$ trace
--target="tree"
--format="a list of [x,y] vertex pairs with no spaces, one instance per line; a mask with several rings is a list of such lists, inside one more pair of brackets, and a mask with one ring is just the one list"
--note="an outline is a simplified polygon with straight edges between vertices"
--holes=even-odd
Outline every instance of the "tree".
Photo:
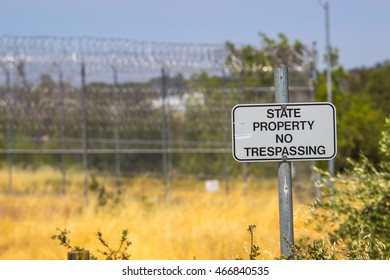
[[226,64],[235,72],[243,72],[270,71],[275,66],[284,66],[293,68],[304,63],[309,51],[299,40],[295,40],[291,45],[285,34],[281,33],[278,34],[279,41],[270,38],[264,33],[260,32],[259,34],[262,44],[262,49],[257,49],[254,47],[249,45],[245,45],[238,49],[236,47],[233,43],[227,41],[226,46],[230,53],[227,59]]
[[[379,102],[375,101],[380,94],[373,94],[374,90],[368,86],[373,75],[368,74],[373,70],[364,70],[362,73],[356,70],[348,72],[339,64],[339,54],[337,48],[332,48],[331,54],[332,80],[332,87],[333,103],[335,104],[337,113],[337,131],[338,137],[337,141],[338,151],[338,155],[336,158],[336,170],[341,171],[348,167],[347,157],[357,161],[363,152],[375,165],[379,162],[381,157],[377,144],[379,140],[380,131],[383,129],[383,119],[386,117],[385,110],[380,109],[386,105],[378,106]],[[326,71],[324,70],[318,76],[318,81],[316,85],[316,101],[326,101]],[[321,163],[320,167],[325,167]],[[329,59],[326,55],[325,60]],[[379,92],[383,92],[382,88]]]
[[390,74],[390,61],[386,61],[371,68],[366,68],[354,69],[350,71],[349,87],[351,92],[358,93],[363,93],[369,95],[375,108],[379,109],[385,113],[386,115],[390,114],[390,81],[388,78]]

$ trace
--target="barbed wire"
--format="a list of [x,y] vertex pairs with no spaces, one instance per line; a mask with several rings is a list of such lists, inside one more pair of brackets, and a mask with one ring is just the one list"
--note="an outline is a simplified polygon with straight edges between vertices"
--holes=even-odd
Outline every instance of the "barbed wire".
[[222,72],[228,52],[223,44],[204,44],[139,41],[118,38],[70,37],[50,37],[46,36],[30,37],[2,36],[0,40],[0,62],[12,68],[18,67],[22,62],[31,67],[49,67],[55,64],[67,71],[79,71],[79,65],[84,62],[87,66],[87,71],[91,73],[97,72],[112,71],[113,66],[117,70],[131,72],[150,72],[159,71],[163,68],[168,68],[171,72],[190,73],[202,71],[210,72]]

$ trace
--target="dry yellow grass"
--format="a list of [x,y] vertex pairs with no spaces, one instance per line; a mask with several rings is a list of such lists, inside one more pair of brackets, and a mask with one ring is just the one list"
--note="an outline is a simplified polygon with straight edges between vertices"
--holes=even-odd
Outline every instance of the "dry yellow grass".
[[[262,249],[262,254],[258,259],[273,259],[279,255],[279,228],[277,186],[275,181],[252,182],[245,191],[242,183],[232,182],[230,196],[223,191],[216,193],[206,193],[202,182],[190,180],[186,181],[174,182],[172,193],[166,202],[163,198],[161,182],[145,177],[139,177],[124,184],[123,202],[115,208],[98,208],[95,203],[96,200],[91,193],[88,205],[85,204],[81,191],[75,191],[77,186],[81,190],[81,176],[76,173],[71,185],[74,192],[66,196],[57,195],[0,195],[0,259],[65,259],[67,249],[59,246],[58,241],[51,239],[57,228],[70,230],[71,243],[89,250],[98,257],[102,257],[97,251],[101,246],[95,234],[99,230],[111,246],[115,247],[118,243],[123,229],[129,229],[129,239],[132,243],[129,250],[132,259],[168,260],[173,259],[233,259],[238,256],[248,259],[249,240],[248,225],[256,224],[255,241]],[[59,173],[49,169],[33,172],[38,182],[31,183],[33,176],[22,170],[15,171],[14,182],[16,187],[23,190],[23,185],[50,185],[51,177],[59,178]],[[308,208],[296,202],[294,206],[295,232],[297,237],[305,231],[305,222]],[[5,171],[1,170],[1,184],[5,185],[6,178]]]

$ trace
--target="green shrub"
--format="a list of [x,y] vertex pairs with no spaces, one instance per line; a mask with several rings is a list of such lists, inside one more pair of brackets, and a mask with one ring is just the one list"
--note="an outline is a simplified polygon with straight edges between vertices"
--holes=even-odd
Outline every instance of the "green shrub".
[[[385,155],[384,159],[377,167],[362,154],[360,160],[356,161],[349,160],[350,168],[343,174],[331,179],[336,183],[336,187],[331,190],[327,188],[327,180],[324,180],[322,185],[323,193],[322,199],[315,201],[312,205],[313,213],[313,219],[318,231],[323,232],[330,229],[324,229],[324,224],[332,228],[327,234],[329,239],[326,247],[324,242],[314,241],[308,244],[306,240],[298,246],[293,246],[292,251],[298,256],[304,258],[318,257],[320,259],[334,258],[337,254],[339,258],[354,259],[390,259],[390,160],[390,118],[388,118],[379,145],[380,149]],[[319,172],[325,177],[329,178],[325,172]],[[334,247],[330,252],[329,245]]]

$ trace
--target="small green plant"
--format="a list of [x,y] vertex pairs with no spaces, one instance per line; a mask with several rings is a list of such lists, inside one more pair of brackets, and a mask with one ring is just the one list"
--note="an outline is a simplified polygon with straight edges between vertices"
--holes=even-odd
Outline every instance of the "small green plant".
[[310,241],[309,237],[304,237],[298,240],[294,245],[290,244],[291,257],[283,256],[276,258],[284,260],[293,258],[296,260],[334,260],[338,259],[357,260],[371,260],[373,251],[378,252],[378,255],[375,255],[375,259],[379,259],[384,260],[389,258],[389,256],[386,257],[386,246],[379,240],[371,237],[371,234],[366,234],[364,226],[360,226],[359,237],[350,244],[340,239],[336,242],[332,243],[317,239]]
[[97,195],[97,206],[99,207],[103,207],[109,205],[113,206],[117,205],[120,201],[120,200],[122,193],[122,187],[121,189],[122,184],[120,181],[116,182],[115,190],[110,190],[105,187],[105,185],[99,183],[95,174],[91,174],[91,179],[89,185],[89,190]]
[[328,248],[323,240],[314,239],[310,242],[309,238],[302,238],[295,243],[297,244],[290,244],[289,247],[291,254],[290,256],[285,256],[283,255],[276,259],[281,260],[287,260],[291,259],[300,260],[335,260],[336,256],[335,252],[333,248]]
[[256,225],[249,225],[247,230],[250,235],[250,252],[249,256],[250,260],[256,260],[257,257],[260,256],[261,252],[260,251],[260,246],[254,244],[254,233],[256,229]]
[[[247,229],[247,231],[250,235],[250,242],[249,259],[252,260],[256,260],[257,257],[261,255],[260,248],[260,246],[254,244],[254,233],[256,229],[256,225],[249,225]],[[243,260],[241,256],[237,256],[236,255],[235,260]],[[246,249],[245,247],[245,251],[249,251]]]
[[[119,245],[116,249],[112,249],[107,242],[103,239],[103,235],[101,232],[97,232],[97,236],[99,241],[103,246],[104,250],[96,250],[104,256],[106,260],[128,260],[132,256],[128,252],[128,248],[132,243],[128,239],[128,230],[122,230],[121,238],[119,244]],[[70,239],[69,237],[70,231],[66,229],[62,230],[58,228],[56,229],[61,233],[52,235],[51,239],[60,241],[60,246],[64,246],[71,251],[82,251],[86,250],[82,247],[76,246],[71,245]],[[89,259],[97,260],[97,257],[91,254]]]
[[374,257],[377,259],[388,259],[390,256],[386,256],[386,247],[384,243],[377,239],[372,237],[371,234],[366,234],[365,229],[363,225],[361,225],[360,228],[358,239],[353,241],[352,244],[343,250],[343,254],[348,258],[346,259],[355,260],[369,260],[373,257],[372,252],[375,252]]
[[96,192],[98,190],[99,186],[99,182],[98,182],[95,174],[93,174],[92,173],[91,178],[89,185],[89,190],[93,191],[91,192]]

